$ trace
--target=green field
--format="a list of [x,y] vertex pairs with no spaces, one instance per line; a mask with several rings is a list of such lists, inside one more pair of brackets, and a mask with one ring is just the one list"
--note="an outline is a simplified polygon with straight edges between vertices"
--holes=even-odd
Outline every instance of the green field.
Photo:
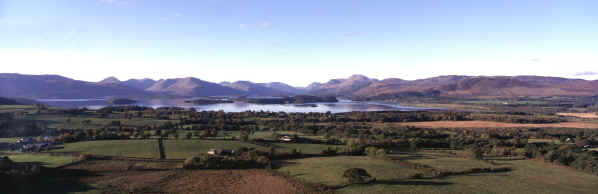
[[92,154],[114,156],[140,157],[147,158],[159,158],[159,153],[157,140],[106,140],[102,141],[88,141],[72,143],[68,143],[64,145],[64,148],[60,149],[55,149],[51,152],[76,152]]
[[415,153],[404,153],[389,155],[392,158],[405,160],[414,163],[424,164],[434,168],[440,169],[448,171],[461,171],[473,168],[485,168],[492,167],[492,165],[488,163],[481,161],[477,160],[473,160],[469,158],[465,158],[461,156],[455,156],[451,155],[447,152],[429,151],[422,151]]
[[399,192],[406,193],[506,193],[555,193],[569,193],[573,194],[580,193],[594,193],[598,188],[598,176],[592,175],[566,168],[554,166],[550,164],[529,160],[516,161],[502,162],[506,165],[515,169],[511,172],[488,174],[478,174],[455,176],[439,179],[408,180],[403,184],[390,185],[388,184],[378,184],[362,186],[357,185],[344,188],[339,191],[342,193],[395,193]]
[[[110,124],[114,121],[120,121],[122,126],[148,126],[159,125],[168,121],[164,120],[149,119],[139,118],[128,119],[116,118],[100,118],[87,116],[83,116],[69,117],[62,115],[40,115],[36,116],[32,116],[31,119],[47,121],[51,124],[47,127],[53,128],[68,129],[98,129]],[[88,124],[83,122],[87,120],[91,122]]]
[[19,138],[0,138],[0,143],[15,143],[18,139]]
[[321,154],[323,150],[325,150],[328,148],[336,149],[340,152],[344,146],[342,145],[335,145],[315,144],[293,143],[274,143],[278,152],[290,152],[294,149],[299,150],[304,154]]
[[[52,150],[52,152],[78,152],[92,154],[112,156],[134,157],[149,158],[159,158],[159,153],[157,140],[104,140],[102,141],[90,141],[71,143],[65,144],[64,148]],[[259,147],[257,145],[235,141],[211,140],[164,140],[164,146],[167,158],[170,159],[182,159],[202,153],[206,153],[210,149],[236,149],[242,147]]]
[[38,162],[47,167],[56,167],[75,162],[79,160],[78,157],[70,156],[52,156],[48,154],[16,154],[12,155],[8,155],[8,157],[12,160],[16,162]]
[[183,159],[189,157],[194,156],[200,153],[206,153],[210,149],[236,149],[242,147],[260,147],[260,146],[252,144],[242,142],[238,141],[218,140],[165,140],[164,145],[166,153],[167,158],[172,159]]
[[557,139],[542,139],[530,138],[529,140],[528,138],[528,143],[546,143],[561,144],[561,141]]
[[277,169],[282,172],[287,173],[292,177],[311,183],[320,183],[332,186],[336,186],[345,184],[348,182],[341,176],[346,169],[353,168],[361,168],[365,169],[374,177],[378,180],[387,180],[387,181],[406,178],[418,172],[412,169],[407,168],[390,161],[380,160],[362,156],[338,156],[336,157],[316,157],[303,159],[291,160],[286,161],[280,169]]

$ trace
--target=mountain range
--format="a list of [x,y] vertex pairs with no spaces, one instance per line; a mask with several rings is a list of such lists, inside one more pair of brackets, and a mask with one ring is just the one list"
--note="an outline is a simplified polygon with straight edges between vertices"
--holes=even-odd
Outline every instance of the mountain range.
[[112,77],[107,78],[99,82],[89,82],[76,80],[57,75],[29,75],[4,73],[0,75],[0,96],[11,98],[29,98],[33,99],[48,98],[99,98],[114,97],[137,98],[166,97],[235,96],[290,96],[300,94],[307,94],[319,96],[332,96],[363,99],[381,99],[411,97],[440,97],[463,98],[508,98],[524,96],[593,96],[598,95],[598,80],[591,81],[587,80],[536,76],[463,76],[453,75],[414,80],[406,80],[395,78],[379,80],[360,75],[355,75],[341,79],[333,79],[324,83],[313,83],[303,88],[291,86],[282,82],[260,83],[245,81],[214,83],[191,77],[183,78],[155,80],[149,79],[133,79],[122,81]]

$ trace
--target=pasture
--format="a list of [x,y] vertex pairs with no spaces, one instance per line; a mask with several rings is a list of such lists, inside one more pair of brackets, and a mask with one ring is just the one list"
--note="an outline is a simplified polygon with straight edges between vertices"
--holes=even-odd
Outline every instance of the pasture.
[[392,159],[407,161],[413,163],[425,164],[437,169],[452,171],[460,171],[473,168],[508,167],[513,170],[507,172],[491,173],[479,173],[460,175],[456,175],[440,178],[429,177],[420,179],[409,177],[419,171],[395,162],[370,158],[361,156],[318,157],[284,161],[279,171],[286,173],[291,177],[313,184],[323,184],[334,187],[348,183],[342,176],[343,171],[349,168],[362,168],[367,170],[372,176],[376,178],[376,182],[363,185],[348,185],[335,191],[342,193],[478,193],[566,193],[594,193],[598,188],[598,176],[589,174],[564,167],[533,160],[493,161],[496,165],[473,159],[453,156],[445,152],[424,151],[415,153],[400,153],[391,155]]
[[293,149],[301,151],[301,153],[306,154],[321,154],[323,150],[330,148],[338,150],[339,152],[343,150],[344,145],[334,145],[316,144],[294,143],[274,143],[275,147],[277,150],[277,152],[291,152]]
[[512,123],[489,121],[431,121],[429,122],[413,122],[397,123],[397,125],[406,126],[411,126],[423,128],[435,128],[439,129],[444,128],[462,128],[466,129],[479,128],[568,128],[589,129],[593,129],[598,128],[598,123],[594,122],[563,122],[559,123],[539,124],[528,124]]
[[385,180],[390,181],[398,179],[404,179],[418,172],[419,171],[402,166],[390,161],[375,159],[363,156],[338,156],[334,157],[315,157],[302,159],[288,160],[282,163],[282,167],[278,171],[286,173],[291,177],[310,183],[321,184],[325,184],[331,186],[338,186],[346,184],[347,180],[341,176],[346,169],[353,168],[362,168],[366,170],[374,177],[381,181]]
[[[64,144],[64,148],[54,149],[50,151],[54,152],[73,152],[100,155],[126,157],[153,158],[159,158],[158,140],[154,139],[147,140],[113,140],[91,141],[87,141]],[[210,149],[236,149],[242,147],[261,147],[256,145],[237,141],[213,140],[205,140],[196,139],[192,140],[164,140],[164,146],[167,158],[168,159],[182,159],[202,153],[206,153]]]
[[159,158],[159,153],[157,140],[104,140],[102,141],[86,141],[71,143],[66,143],[63,148],[55,149],[51,150],[51,152],[73,152],[90,154],[99,155],[116,156],[129,157],[152,158]]
[[52,167],[57,167],[75,162],[79,160],[79,158],[74,156],[55,156],[48,154],[10,154],[12,155],[7,155],[10,159],[16,162],[30,162],[39,163],[44,166],[54,168]]

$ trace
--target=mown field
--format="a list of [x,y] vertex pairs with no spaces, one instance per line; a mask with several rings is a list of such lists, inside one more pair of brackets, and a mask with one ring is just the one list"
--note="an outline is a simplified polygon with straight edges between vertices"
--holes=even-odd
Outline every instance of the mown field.
[[325,184],[331,186],[340,186],[347,183],[346,179],[341,176],[346,169],[353,168],[362,168],[366,170],[378,180],[383,181],[383,180],[390,181],[397,179],[403,179],[418,172],[416,170],[401,166],[389,161],[380,160],[362,156],[338,156],[334,157],[317,157],[292,160],[288,160],[282,163],[282,167],[278,171],[285,173],[294,178],[310,183],[316,183]]
[[16,162],[36,162],[42,164],[43,166],[50,167],[57,167],[75,162],[79,160],[79,157],[71,156],[53,156],[49,154],[10,154],[12,155],[7,155],[10,159]]
[[568,128],[589,129],[593,129],[598,128],[598,122],[563,122],[559,123],[539,124],[530,124],[510,123],[490,121],[431,121],[429,122],[413,122],[397,123],[397,125],[408,126],[412,126],[424,128]]
[[[62,148],[51,150],[53,152],[75,152],[100,155],[128,157],[151,158],[159,158],[158,140],[153,139],[151,140],[115,140],[89,141],[64,144],[64,148]],[[237,141],[211,140],[164,140],[164,146],[167,158],[168,159],[184,159],[188,157],[194,156],[200,153],[205,153],[210,149],[236,149],[242,147],[261,147],[256,145]]]
[[[60,115],[37,115],[35,116],[31,116],[30,119],[40,120],[45,121],[49,123],[48,127],[52,128],[63,129],[96,129],[105,127],[116,121],[121,123],[122,126],[148,126],[159,125],[169,121],[165,120],[150,119],[140,118],[125,119],[121,118],[101,118],[90,116],[77,116],[71,117]],[[174,120],[169,122],[175,122]]]
[[333,145],[317,144],[295,143],[274,143],[276,149],[280,152],[290,152],[294,149],[304,154],[321,154],[323,150],[325,150],[328,148],[335,149],[340,152],[344,146],[342,145]]
[[279,171],[287,173],[292,177],[310,183],[318,183],[333,186],[347,184],[346,179],[342,178],[342,174],[345,169],[358,167],[365,169],[375,178],[377,182],[364,185],[351,185],[339,189],[338,193],[470,193],[572,193],[594,193],[598,188],[598,176],[588,174],[571,169],[533,160],[501,161],[495,161],[496,165],[472,159],[459,157],[450,157],[444,153],[424,152],[394,155],[408,162],[425,164],[438,169],[453,171],[465,170],[470,168],[501,167],[510,167],[513,171],[497,173],[482,173],[450,176],[442,178],[435,178],[413,179],[409,177],[419,171],[396,163],[360,156],[348,156],[309,158],[287,161]]
[[132,157],[153,158],[159,158],[159,153],[157,140],[106,140],[104,141],[89,141],[70,143],[66,143],[63,148],[55,149],[51,150],[51,152],[76,152],[83,153],[100,155],[117,156]]

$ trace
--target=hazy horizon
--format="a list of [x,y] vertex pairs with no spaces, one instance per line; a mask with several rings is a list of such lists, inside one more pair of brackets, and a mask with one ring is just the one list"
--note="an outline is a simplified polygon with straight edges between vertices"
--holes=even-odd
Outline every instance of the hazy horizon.
[[34,1],[0,0],[0,60],[3,72],[27,74],[56,74],[79,80],[96,82],[113,75],[121,80],[146,78],[157,79],[192,77],[214,82],[245,80],[253,82],[280,82],[302,87],[312,83],[359,74],[378,79],[395,78],[410,80],[446,75],[497,76],[531,75],[548,76],[594,80],[598,79],[598,27],[594,24],[598,19],[595,9],[598,5],[597,1],[452,1],[448,2],[396,1],[302,1],[298,2],[256,1],[225,2],[213,0],[197,1],[142,1],[136,0]]

